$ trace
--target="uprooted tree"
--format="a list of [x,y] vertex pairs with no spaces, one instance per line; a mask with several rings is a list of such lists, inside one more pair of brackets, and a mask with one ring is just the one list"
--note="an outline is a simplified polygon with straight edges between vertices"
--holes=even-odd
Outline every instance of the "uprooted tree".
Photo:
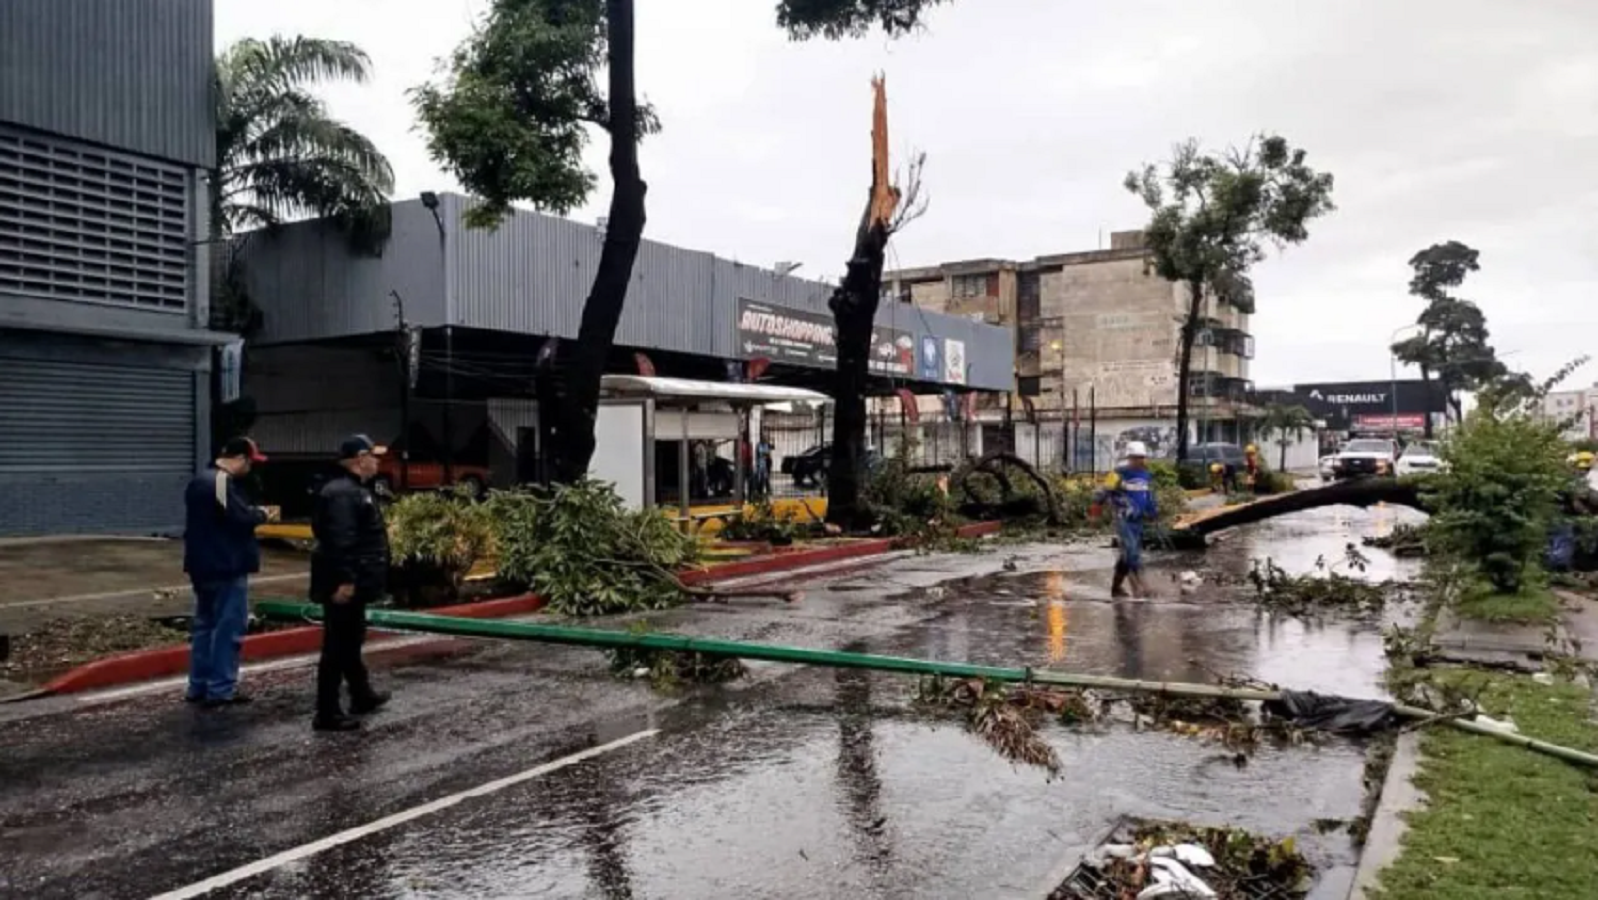
[[[562,343],[556,364],[564,372],[557,389],[539,391],[554,406],[551,471],[556,482],[573,483],[585,475],[595,447],[594,430],[601,380],[611,353],[646,222],[646,190],[637,154],[639,139],[659,129],[658,117],[638,99],[635,72],[635,0],[494,0],[481,27],[449,58],[445,79],[416,88],[412,96],[428,138],[429,151],[478,201],[466,218],[468,226],[494,227],[520,202],[564,214],[585,203],[598,181],[581,161],[592,127],[608,133],[613,187],[600,259],[584,306],[576,341]],[[857,37],[876,24],[892,36],[918,28],[924,10],[943,0],[782,0],[777,7],[777,23],[796,39]],[[606,74],[606,90],[599,89],[601,69]]]
[[1123,185],[1142,200],[1153,213],[1145,232],[1153,270],[1163,278],[1185,286],[1189,295],[1179,334],[1177,420],[1177,459],[1187,459],[1192,350],[1207,318],[1203,300],[1209,296],[1246,314],[1254,311],[1255,299],[1249,274],[1252,266],[1266,258],[1265,243],[1283,247],[1306,240],[1308,222],[1333,210],[1331,174],[1314,171],[1305,161],[1307,153],[1275,135],[1256,138],[1219,156],[1203,153],[1195,139],[1179,145],[1163,170],[1151,164],[1127,175]]

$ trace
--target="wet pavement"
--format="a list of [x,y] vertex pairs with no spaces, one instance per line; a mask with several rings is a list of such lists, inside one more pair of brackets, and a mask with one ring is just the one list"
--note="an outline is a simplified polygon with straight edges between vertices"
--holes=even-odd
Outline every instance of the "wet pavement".
[[[1318,835],[1313,822],[1359,814],[1364,748],[1346,739],[1259,752],[1241,769],[1213,743],[1118,725],[1043,730],[1065,764],[1059,778],[1008,763],[957,724],[927,721],[908,708],[913,683],[904,677],[754,663],[747,680],[671,698],[609,676],[602,654],[574,648],[486,643],[464,656],[380,672],[398,696],[363,735],[314,735],[308,730],[309,671],[277,671],[250,679],[259,702],[226,712],[199,713],[164,695],[136,697],[59,715],[0,706],[0,897],[150,898],[261,861],[205,896],[306,898],[469,897],[1044,897],[1077,858],[1123,815],[1170,817],[1296,836],[1324,872],[1312,898],[1343,898],[1358,857],[1345,835]],[[1153,580],[1164,598],[1136,603],[1108,599],[1110,552],[1102,547],[1013,547],[977,556],[899,556],[881,564],[815,578],[801,604],[685,608],[645,617],[656,629],[770,642],[1147,678],[1206,681],[1217,671],[1351,696],[1377,696],[1382,653],[1377,625],[1272,619],[1212,583],[1184,598],[1174,575],[1200,565],[1241,576],[1252,558],[1269,555],[1290,571],[1303,571],[1409,515],[1401,510],[1306,512],[1235,533],[1206,555],[1159,555]],[[1367,550],[1374,579],[1402,573],[1381,551]],[[568,756],[591,746],[605,749],[574,763]]]

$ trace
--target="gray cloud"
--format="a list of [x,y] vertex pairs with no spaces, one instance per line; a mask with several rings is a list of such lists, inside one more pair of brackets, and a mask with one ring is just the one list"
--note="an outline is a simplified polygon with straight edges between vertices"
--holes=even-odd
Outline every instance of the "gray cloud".
[[[802,260],[811,276],[837,274],[866,191],[870,73],[887,72],[894,149],[927,151],[931,213],[896,241],[893,261],[904,266],[986,256],[1019,258],[1094,247],[1101,233],[1139,225],[1145,213],[1118,185],[1127,168],[1164,157],[1174,142],[1192,135],[1219,147],[1265,129],[1285,134],[1337,177],[1339,212],[1314,227],[1311,239],[1259,268],[1256,379],[1262,382],[1386,376],[1386,337],[1419,309],[1404,293],[1409,255],[1430,243],[1456,237],[1481,249],[1484,270],[1466,289],[1487,311],[1501,349],[1516,350],[1515,363],[1543,374],[1598,342],[1598,73],[1598,6],[1587,0],[1551,0],[1514,4],[1490,0],[1327,0],[1287,4],[1258,0],[1116,4],[1031,0],[959,0],[935,14],[928,33],[906,40],[792,45],[773,27],[771,4],[741,0],[677,0],[639,4],[640,84],[666,126],[641,153],[650,193],[650,237],[756,262]],[[374,84],[329,93],[336,111],[379,140],[394,160],[401,194],[453,186],[427,158],[403,94],[466,34],[483,0],[277,0],[273,4],[218,3],[218,42],[277,31],[347,38],[367,47],[379,70]],[[590,220],[603,209],[603,193],[577,215]],[[603,171],[602,147],[590,159]]]

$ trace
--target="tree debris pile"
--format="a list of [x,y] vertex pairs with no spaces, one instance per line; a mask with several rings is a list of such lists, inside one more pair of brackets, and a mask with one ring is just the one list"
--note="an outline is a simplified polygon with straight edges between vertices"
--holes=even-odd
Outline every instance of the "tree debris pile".
[[824,532],[823,524],[819,521],[806,522],[797,516],[776,511],[768,499],[762,499],[748,508],[740,515],[727,522],[720,532],[720,537],[725,540],[739,542],[763,542],[775,546],[790,546],[798,539],[821,536]]
[[63,617],[52,619],[30,632],[0,637],[0,675],[30,676],[49,673],[108,655],[173,644],[183,640],[182,635],[159,621],[145,617],[128,615]]
[[685,594],[676,573],[698,560],[698,542],[678,531],[670,521],[653,509],[627,510],[611,485],[587,480],[552,488],[495,493],[489,501],[498,528],[499,578],[544,596],[552,612],[582,616],[660,609],[680,602]]
[[1049,896],[1049,900],[1127,900],[1131,898],[1215,898],[1219,900],[1285,900],[1305,896],[1313,883],[1314,869],[1290,837],[1278,841],[1235,828],[1211,828],[1180,823],[1125,820]]
[[874,470],[864,486],[863,500],[873,522],[872,531],[877,535],[902,537],[905,543],[921,551],[968,552],[976,548],[977,542],[959,537],[958,529],[966,521],[936,475],[915,471],[909,463],[915,451],[913,442],[906,440],[901,443],[896,455],[885,460]]
[[667,692],[691,684],[722,684],[736,680],[748,674],[745,665],[737,658],[711,655],[696,651],[674,651],[634,648],[616,648],[608,651],[611,672],[620,678],[648,679],[653,687]]
[[1361,574],[1367,569],[1368,561],[1352,543],[1345,547],[1345,560],[1339,564],[1330,564],[1323,558],[1317,559],[1314,572],[1299,576],[1291,575],[1269,558],[1254,561],[1248,580],[1253,589],[1255,602],[1264,608],[1298,617],[1311,618],[1329,612],[1337,612],[1359,617],[1375,616],[1384,609],[1390,595],[1402,587],[1400,583],[1389,581],[1374,583],[1337,571],[1341,564]]
[[1395,557],[1404,558],[1421,557],[1427,555],[1426,532],[1424,526],[1403,523],[1394,526],[1388,534],[1379,536],[1368,536],[1362,539],[1363,546],[1390,551]]
[[1036,731],[1048,716],[1064,724],[1078,724],[1096,721],[1107,711],[1102,703],[1090,692],[1034,686],[1008,686],[978,679],[946,679],[940,676],[928,676],[919,680],[914,702],[924,710],[943,713],[957,711],[963,714],[969,730],[982,738],[1002,756],[1011,761],[1044,767],[1053,776],[1059,773],[1061,763],[1055,750]]

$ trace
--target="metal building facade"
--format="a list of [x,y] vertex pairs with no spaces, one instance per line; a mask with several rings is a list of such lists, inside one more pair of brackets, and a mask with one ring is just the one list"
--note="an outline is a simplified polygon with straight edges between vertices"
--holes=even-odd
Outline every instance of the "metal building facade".
[[[265,315],[260,344],[278,344],[377,333],[394,327],[392,291],[403,296],[408,322],[428,328],[446,325],[574,339],[604,239],[598,227],[520,210],[494,231],[467,228],[461,221],[467,198],[443,194],[437,222],[418,200],[394,203],[394,236],[380,258],[353,257],[326,222],[297,223],[271,235],[251,235],[241,254],[248,290]],[[832,286],[645,239],[635,264],[629,296],[616,336],[617,344],[731,359],[740,358],[737,317],[741,298],[825,315]],[[883,303],[877,322],[922,336],[964,341],[969,362],[968,385],[983,390],[1011,390],[1015,354],[1010,330],[895,303]]]
[[210,0],[7,0],[0,4],[0,498],[0,535],[60,533],[170,533],[182,528],[182,486],[209,450],[210,347],[228,338],[207,331],[206,276],[197,244],[207,232],[208,195],[205,171],[214,161]]

